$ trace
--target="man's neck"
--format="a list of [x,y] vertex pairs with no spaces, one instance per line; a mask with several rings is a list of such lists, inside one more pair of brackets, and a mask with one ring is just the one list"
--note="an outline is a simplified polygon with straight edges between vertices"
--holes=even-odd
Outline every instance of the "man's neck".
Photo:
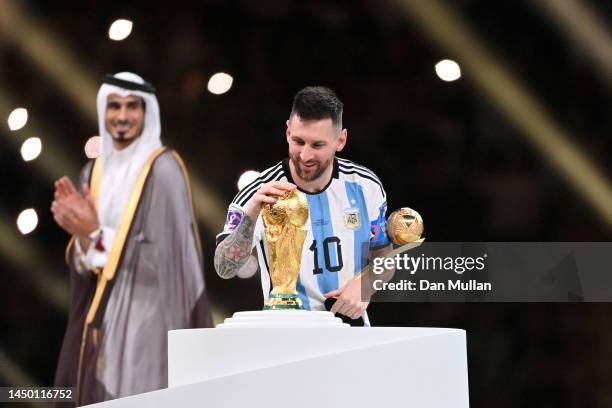
[[335,158],[334,158],[331,163],[328,167],[319,178],[311,181],[306,181],[302,179],[298,176],[294,166],[292,160],[289,160],[289,167],[293,181],[301,190],[311,193],[317,193],[323,190],[329,183],[333,175],[333,170],[334,166]]

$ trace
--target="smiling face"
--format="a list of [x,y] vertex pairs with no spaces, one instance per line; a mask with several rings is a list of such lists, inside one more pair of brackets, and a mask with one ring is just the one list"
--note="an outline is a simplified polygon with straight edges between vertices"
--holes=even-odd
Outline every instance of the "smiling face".
[[326,171],[331,172],[331,166],[336,152],[341,151],[345,144],[347,135],[346,129],[341,130],[332,124],[331,118],[316,120],[303,120],[295,113],[287,122],[287,128],[286,135],[289,146],[289,156],[295,173],[294,178],[298,186],[302,182],[312,182],[319,181]]
[[105,126],[107,130],[111,135],[113,139],[113,145],[120,150],[130,145],[142,132],[144,124],[144,118],[145,112],[142,98],[134,95],[129,95],[125,97],[115,94],[110,94],[107,98],[107,102],[105,116]]

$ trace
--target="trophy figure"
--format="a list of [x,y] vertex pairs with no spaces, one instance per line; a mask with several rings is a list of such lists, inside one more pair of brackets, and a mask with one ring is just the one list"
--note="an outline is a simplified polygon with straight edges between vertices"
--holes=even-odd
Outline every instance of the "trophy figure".
[[306,224],[309,216],[308,203],[303,193],[296,190],[279,198],[275,205],[265,204],[262,209],[262,218],[264,223],[265,235],[269,257],[269,269],[273,288],[264,306],[264,310],[294,309],[303,309],[303,305],[297,293],[296,287],[300,269],[302,250],[307,233]]

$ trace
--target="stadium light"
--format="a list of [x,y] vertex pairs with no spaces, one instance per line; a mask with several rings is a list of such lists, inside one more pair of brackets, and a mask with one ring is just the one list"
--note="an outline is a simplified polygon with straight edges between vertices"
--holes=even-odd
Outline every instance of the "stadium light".
[[228,74],[223,72],[219,72],[212,75],[208,82],[207,88],[209,92],[218,95],[225,93],[230,89],[233,83],[233,78]]
[[28,114],[27,109],[23,108],[17,108],[12,111],[9,115],[7,122],[10,130],[15,131],[20,129],[26,125],[28,118]]
[[459,65],[454,61],[449,59],[445,59],[438,62],[435,66],[435,70],[438,77],[444,81],[449,82],[457,80],[461,77],[461,70]]
[[94,159],[98,157],[101,153],[102,145],[102,138],[99,136],[94,136],[89,138],[86,143],[84,147],[85,154],[88,159]]
[[238,190],[240,190],[249,184],[257,178],[260,174],[261,173],[253,170],[247,170],[240,176],[238,182],[237,181]]
[[109,38],[115,41],[119,41],[123,40],[129,36],[132,30],[133,25],[132,21],[124,19],[118,19],[113,22],[110,27],[108,33]]
[[24,141],[22,145],[20,150],[23,160],[27,162],[36,159],[40,154],[42,150],[42,146],[41,139],[36,137],[31,137]]
[[17,219],[17,226],[20,232],[24,235],[28,234],[34,230],[37,226],[38,222],[38,217],[36,211],[31,208],[22,211],[19,215]]

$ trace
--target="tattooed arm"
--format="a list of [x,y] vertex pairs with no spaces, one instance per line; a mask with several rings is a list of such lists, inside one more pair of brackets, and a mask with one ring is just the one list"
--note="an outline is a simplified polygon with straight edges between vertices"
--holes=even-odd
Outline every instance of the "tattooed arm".
[[214,259],[215,267],[217,273],[221,278],[228,279],[235,277],[237,273],[247,262],[251,254],[252,244],[255,227],[255,223],[264,203],[274,204],[286,191],[291,191],[297,187],[293,184],[281,181],[273,181],[268,183],[263,184],[247,203],[244,209],[240,223],[236,229],[232,232],[217,246]]
[[245,264],[251,255],[252,243],[255,226],[255,222],[248,216],[244,216],[237,228],[224,239],[216,248],[214,260],[215,268],[218,274],[221,278],[228,279],[233,278],[241,267]]

